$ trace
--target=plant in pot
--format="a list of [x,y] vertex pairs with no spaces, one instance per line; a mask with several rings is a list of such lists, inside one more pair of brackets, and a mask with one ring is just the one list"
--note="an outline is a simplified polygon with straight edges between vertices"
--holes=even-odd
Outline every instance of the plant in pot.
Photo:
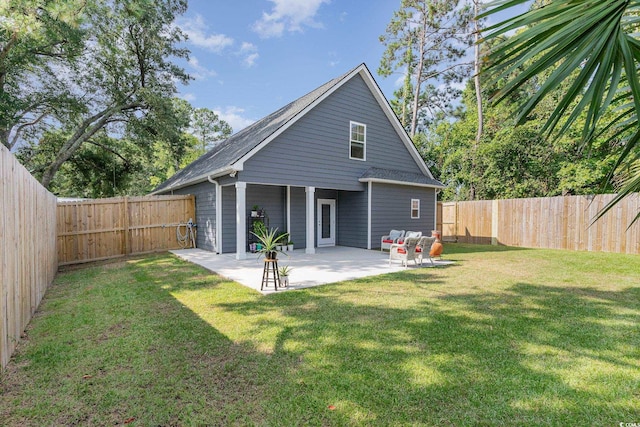
[[287,251],[288,247],[287,245],[288,237],[288,233],[280,233],[278,236],[278,241],[277,250],[282,252]]
[[294,249],[294,242],[292,241],[288,241],[287,248],[288,246],[288,251],[293,251]]
[[256,235],[265,235],[267,231],[266,226],[263,221],[254,221],[252,228],[252,234]]
[[277,249],[278,245],[281,245],[281,240],[287,238],[289,234],[280,235],[277,228],[267,230],[263,223],[263,230],[259,232],[252,231],[252,232],[260,242],[261,247],[257,252],[264,255],[266,259],[277,259],[277,252],[283,252]]
[[279,269],[280,282],[280,286],[284,287],[288,287],[289,285],[289,276],[292,269],[288,266],[284,266]]

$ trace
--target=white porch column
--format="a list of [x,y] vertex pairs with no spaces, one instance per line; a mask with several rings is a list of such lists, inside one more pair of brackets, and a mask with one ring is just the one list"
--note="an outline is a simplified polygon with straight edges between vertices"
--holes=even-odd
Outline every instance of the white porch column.
[[[291,187],[288,185],[286,188],[286,232],[290,234],[291,232]],[[289,240],[291,240],[291,236],[289,236]]]
[[315,254],[315,214],[314,216],[315,208],[315,187],[305,187],[306,195],[306,248],[305,253],[310,254]]
[[218,184],[216,187],[216,248],[218,254],[222,254],[223,247],[222,246],[222,237],[223,239],[222,232],[222,187]]
[[246,236],[246,182],[236,182],[235,186],[236,190],[236,259],[239,260],[247,259]]

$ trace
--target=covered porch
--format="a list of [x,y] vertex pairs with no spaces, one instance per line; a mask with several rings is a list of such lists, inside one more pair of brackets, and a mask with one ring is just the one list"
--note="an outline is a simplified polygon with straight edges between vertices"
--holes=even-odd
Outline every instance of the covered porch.
[[[294,290],[342,281],[355,279],[406,270],[401,264],[396,262],[389,266],[389,253],[376,250],[370,250],[340,246],[316,248],[316,254],[307,254],[303,248],[289,252],[288,256],[280,255],[278,260],[280,268],[286,265],[292,268],[289,287],[281,290]],[[256,254],[248,254],[247,259],[237,260],[235,254],[217,254],[200,249],[186,249],[170,251],[185,260],[201,266],[222,276],[260,292],[263,264],[263,260]],[[449,265],[452,261],[440,260],[435,262],[436,266]],[[272,284],[263,294],[269,294],[275,292]],[[422,268],[432,267],[429,262],[424,262]],[[409,269],[416,268],[411,262]]]
[[266,211],[266,228],[277,228],[279,232],[287,232],[296,249],[302,249],[305,254],[314,254],[319,248],[339,245],[352,247],[367,248],[371,243],[368,239],[370,227],[366,187],[359,191],[348,191],[310,186],[274,185],[238,182],[224,187],[220,205],[220,215],[222,219],[220,229],[222,253],[227,254],[235,252],[235,260],[251,259],[253,255],[249,250],[249,243],[254,239],[251,233],[256,223],[250,212],[255,208]]

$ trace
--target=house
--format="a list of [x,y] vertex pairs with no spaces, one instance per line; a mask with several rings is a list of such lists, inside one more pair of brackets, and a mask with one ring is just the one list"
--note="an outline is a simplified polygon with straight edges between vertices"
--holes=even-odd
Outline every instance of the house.
[[371,249],[380,248],[380,237],[391,229],[419,230],[427,233],[435,229],[436,193],[444,186],[433,177],[364,63],[345,74],[330,81],[235,134],[206,153],[156,188],[152,194],[194,194],[196,199],[197,246],[218,253],[235,253],[238,259],[245,259],[249,248],[251,207],[257,205],[267,211],[270,227],[289,232],[297,248],[305,248],[307,253],[314,253],[317,247],[338,245]]

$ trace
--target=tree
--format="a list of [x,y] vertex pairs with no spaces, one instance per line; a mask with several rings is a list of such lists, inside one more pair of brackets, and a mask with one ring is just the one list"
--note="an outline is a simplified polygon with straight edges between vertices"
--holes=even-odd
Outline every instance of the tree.
[[[475,139],[472,163],[472,168],[477,168],[476,159],[478,147],[480,144],[482,138],[484,121],[483,108],[482,91],[480,77],[481,66],[480,59],[480,19],[478,19],[480,5],[478,0],[473,0],[473,9],[475,17],[474,22],[474,83],[476,98],[477,122],[477,129]],[[470,200],[474,200],[476,198],[475,189],[475,183],[471,182],[470,185]]]
[[198,108],[193,110],[191,117],[191,128],[192,134],[200,140],[202,149],[200,154],[203,154],[214,146],[216,142],[226,139],[232,134],[232,128],[228,123],[220,119],[216,113],[206,108]]
[[[127,133],[139,144],[148,144],[158,137],[168,140],[179,137],[172,114],[172,98],[176,91],[176,81],[186,83],[189,78],[182,69],[172,62],[174,58],[186,58],[188,51],[176,46],[186,37],[174,23],[175,17],[186,10],[186,0],[120,0],[96,1],[86,0],[79,19],[82,37],[73,55],[61,55],[58,62],[51,62],[49,54],[44,54],[42,60],[39,68],[31,66],[29,59],[17,64],[23,67],[13,71],[24,73],[20,84],[36,82],[33,87],[34,97],[51,101],[36,108],[27,105],[27,98],[19,100],[23,110],[39,115],[36,121],[45,124],[48,130],[58,128],[67,138],[49,164],[41,165],[42,170],[35,171],[44,186],[49,187],[57,171],[78,150],[100,132],[105,132],[108,137],[118,138]],[[36,4],[35,17],[47,16],[41,9],[55,2],[40,0],[11,0],[16,4]],[[47,25],[56,28],[64,24],[50,19],[40,19],[45,35],[52,31]],[[21,9],[9,9],[9,21],[18,21]],[[51,80],[40,78],[38,72],[46,72],[57,77]],[[58,91],[66,97],[64,103]],[[31,140],[43,135],[34,134]]]
[[[607,141],[608,135],[603,135],[594,140],[591,151],[587,153],[579,149],[574,142],[586,115],[582,114],[566,135],[549,143],[539,134],[553,109],[553,98],[546,99],[529,114],[525,122],[517,127],[514,116],[519,104],[538,89],[535,84],[524,84],[519,92],[498,105],[488,105],[485,109],[485,128],[481,143],[476,148],[474,139],[477,129],[477,106],[473,82],[469,81],[462,95],[462,104],[454,119],[442,120],[430,128],[428,132],[416,135],[414,140],[421,154],[436,177],[447,185],[441,196],[442,200],[470,200],[473,194],[477,199],[494,199],[520,197],[542,197],[571,194],[590,194],[599,189],[604,179],[609,190],[612,186],[611,181],[606,180],[607,170],[614,162]],[[501,82],[496,85],[486,86],[482,96],[498,91],[505,82]]]
[[85,32],[80,26],[86,8],[84,0],[71,0],[63,2],[56,2],[40,0],[6,0],[0,3],[0,66],[0,142],[11,150],[24,135],[35,131],[56,109],[73,107],[76,101],[59,77],[58,70],[78,57],[82,51]]
[[[50,184],[50,190],[56,194],[71,197],[109,197],[117,195],[142,195],[147,193],[200,155],[200,140],[188,133],[193,108],[189,103],[181,99],[174,98],[170,104],[171,111],[154,110],[138,121],[129,123],[123,134],[116,137],[108,135],[105,129],[98,131],[81,146],[61,167]],[[16,155],[24,165],[38,176],[55,157],[64,143],[69,139],[70,135],[64,129],[53,129],[48,131],[37,141],[18,148]],[[154,121],[165,123],[166,127],[156,131]],[[162,113],[164,118],[156,117]]]
[[[609,175],[610,180],[616,173],[623,181],[616,196],[599,215],[604,213],[624,197],[640,190],[640,126],[637,119],[640,108],[640,42],[634,35],[638,29],[640,0],[610,0],[605,2],[592,0],[555,0],[544,4],[538,3],[526,13],[506,20],[489,28],[488,40],[495,39],[508,32],[520,29],[515,35],[496,45],[486,57],[487,63],[486,71],[495,75],[494,81],[510,76],[508,83],[493,97],[498,103],[516,92],[527,82],[536,82],[539,88],[519,105],[518,123],[523,123],[534,108],[559,88],[566,86],[542,129],[543,135],[558,137],[567,134],[584,111],[585,117],[580,137],[582,146],[589,150],[599,135],[614,130],[607,139],[618,155]],[[489,16],[527,0],[500,0],[488,3],[488,11],[480,16]],[[549,69],[553,69],[548,78],[538,80],[539,75]],[[529,61],[533,63],[519,73],[513,72]],[[616,106],[617,112],[611,117],[611,108]],[[640,219],[640,211],[634,220]]]
[[[410,133],[413,137],[418,129],[420,120],[428,119],[451,108],[451,100],[459,93],[451,85],[455,82],[461,82],[468,73],[470,63],[461,61],[471,43],[471,36],[469,28],[472,12],[470,7],[459,0],[402,0],[400,8],[394,15],[384,34],[379,39],[386,47],[378,71],[381,76],[390,76],[395,70],[402,69],[406,75],[401,111],[396,111],[400,117],[404,117],[408,108],[411,112]],[[407,95],[408,87],[412,89],[411,104]]]
[[[142,130],[153,133],[162,128],[163,122],[144,120],[153,111],[169,110],[172,96],[176,91],[174,80],[187,82],[188,78],[184,71],[169,60],[173,57],[186,57],[187,51],[174,46],[185,38],[181,30],[173,25],[176,15],[186,11],[186,0],[167,0],[160,2],[148,0],[115,0],[97,4],[89,10],[88,17],[95,32],[86,44],[81,63],[73,64],[79,72],[70,78],[77,92],[91,94],[85,102],[83,109],[73,112],[68,129],[72,131],[70,137],[63,145],[52,163],[44,170],[41,183],[48,186],[59,168],[85,142],[102,129],[115,133],[122,132],[122,125],[145,123]],[[164,114],[156,114],[155,118],[165,118]]]

